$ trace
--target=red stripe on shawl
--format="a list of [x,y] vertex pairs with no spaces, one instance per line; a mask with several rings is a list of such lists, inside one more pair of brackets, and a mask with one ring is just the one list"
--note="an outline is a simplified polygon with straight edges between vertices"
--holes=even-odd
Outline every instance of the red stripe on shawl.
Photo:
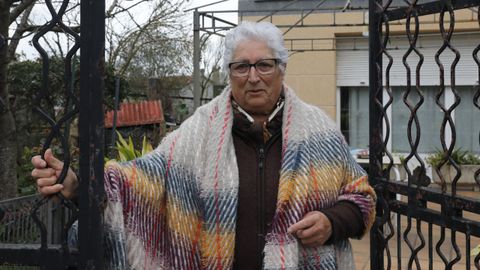
[[367,180],[366,181],[367,176],[362,176],[357,180],[353,182],[351,182],[345,187],[345,191],[348,192],[352,192],[356,190],[357,190],[358,187],[366,182]]
[[[153,225],[150,230],[149,234],[150,236],[148,240],[148,242],[150,246],[152,249],[152,261],[156,258],[158,249],[159,238],[158,228],[160,227],[159,222],[160,217],[156,214],[150,213],[153,217],[151,220],[153,219]],[[154,242],[154,246],[150,244],[153,242]]]
[[319,246],[315,247],[315,258],[317,262],[317,265],[320,265],[320,258],[318,254],[318,251],[319,247],[317,247]]
[[169,155],[168,159],[167,166],[165,174],[165,182],[168,177],[169,170],[171,166],[171,163],[173,159],[173,154],[174,148],[178,139],[179,135],[178,133],[175,138],[173,140],[172,144],[170,146],[169,151]]
[[289,134],[289,131],[292,119],[292,113],[293,107],[291,103],[288,104],[288,105],[286,121],[284,131],[285,134],[282,136],[284,136],[282,150],[282,162],[286,151]]
[[[169,154],[165,175],[164,181],[167,181],[167,179],[169,175],[169,170],[170,170],[173,158],[173,154],[176,143],[179,137],[179,134],[177,134],[175,138],[173,140],[170,146],[169,150]],[[168,253],[170,259],[173,258],[172,252],[170,248],[168,250],[169,255]],[[168,223],[165,225],[168,226]]]
[[[129,187],[132,188],[138,180],[137,177],[137,172],[136,161],[132,159],[132,175],[128,182]],[[150,241],[147,241],[145,248],[146,252],[145,251],[144,269],[147,269],[148,255],[150,245]],[[128,203],[127,212],[130,213],[135,203],[130,200],[129,198]],[[134,220],[141,220],[142,216],[137,216],[140,215],[140,211],[137,211],[137,214],[138,215],[134,217]],[[137,196],[133,197],[136,198]]]
[[218,169],[220,157],[221,150],[224,142],[226,130],[230,118],[231,110],[230,103],[228,101],[226,111],[224,117],[224,121],[221,134],[220,139],[219,145],[217,149],[217,155],[215,167],[214,187],[215,205],[216,216],[215,220],[216,226],[216,241],[217,251],[216,249],[217,257],[217,269],[221,269],[223,268],[220,251],[221,250],[220,243],[220,235],[219,237],[220,232],[219,223],[220,223],[219,218],[220,213],[218,203]]
[[312,176],[314,192],[315,194],[315,198],[317,202],[320,202],[321,200],[319,184],[319,180],[315,172],[314,166],[311,163],[310,165],[310,175]]
[[[157,255],[158,249],[158,245],[160,240],[160,236],[155,234],[153,231],[156,227],[157,229],[159,225],[158,221],[159,219],[160,218],[156,217],[152,220],[154,221],[153,227],[151,227],[150,231],[145,234],[149,236],[146,240],[146,256],[144,265],[144,269],[147,269],[148,255],[150,252],[152,256],[152,261]],[[173,158],[173,152],[179,135],[177,135],[173,140],[171,145],[170,146],[169,151],[169,155],[166,169],[165,174],[165,182],[168,177],[169,172]],[[155,245],[152,245],[153,242],[155,242]],[[156,236],[155,238],[153,237]]]
[[203,222],[199,221],[197,227],[197,231],[195,235],[195,237],[192,243],[192,249],[191,256],[189,262],[189,269],[192,270],[193,268],[193,262],[195,255],[197,245],[200,238],[201,233],[202,223]]
[[281,269],[284,270],[285,270],[285,263],[284,246],[284,236],[281,236],[280,239],[280,253],[281,265]]
[[[314,195],[316,201],[320,203],[321,199],[319,187],[319,180],[314,170],[315,170],[313,165],[311,163],[310,166],[310,175],[312,176],[314,193],[315,193],[315,197]],[[315,252],[315,259],[317,263],[317,265],[320,265],[320,259],[318,255],[318,252]],[[318,247],[315,247],[316,251],[318,251]],[[307,261],[306,259],[305,261]]]
[[[132,161],[132,174],[130,178],[125,181],[124,180],[125,190],[125,194],[129,193],[127,191],[131,192],[131,189],[136,178],[136,165],[135,161]],[[124,216],[128,216],[128,213],[130,213],[132,208],[133,208],[133,203],[131,198],[128,198],[126,201],[127,205],[125,206],[127,206],[124,211]]]
[[[287,148],[289,136],[289,131],[292,119],[292,115],[293,107],[291,102],[288,102],[287,114],[286,119],[286,123],[284,123],[284,130],[282,148],[282,164],[284,163],[285,153]],[[280,247],[281,265],[281,269],[284,270],[285,268],[284,239],[284,237],[281,237],[280,242]],[[278,221],[279,221],[282,228],[284,228],[287,226],[288,222],[286,221],[286,217],[282,218],[279,213],[279,217]],[[290,92],[286,91],[288,95],[288,93]],[[283,210],[283,214],[285,214]]]
[[215,106],[212,111],[209,117],[209,119],[208,126],[210,127],[212,126],[212,122],[214,118],[218,112],[218,106]]
[[306,250],[304,248],[300,249],[302,250],[302,255],[304,259],[304,265],[302,266],[308,265],[308,259]]

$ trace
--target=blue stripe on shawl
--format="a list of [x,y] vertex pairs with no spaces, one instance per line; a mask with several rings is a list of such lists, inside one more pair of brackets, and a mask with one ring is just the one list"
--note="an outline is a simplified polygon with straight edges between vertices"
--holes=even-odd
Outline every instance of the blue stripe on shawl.
[[136,160],[137,169],[141,169],[144,174],[148,176],[148,180],[154,182],[159,182],[164,185],[168,196],[176,201],[181,203],[180,207],[185,212],[199,211],[201,208],[201,202],[199,195],[198,187],[193,173],[182,166],[179,166],[173,162],[170,164],[170,168],[168,168],[168,177],[167,181],[164,181],[168,162],[165,156],[160,154],[154,154],[147,158],[140,158]]
[[197,212],[201,209],[201,205],[202,203],[199,197],[199,192],[197,184],[195,180],[195,176],[190,172],[183,168],[178,166],[171,166],[169,170],[168,179],[167,178],[166,188],[168,195],[178,201],[182,202],[181,206],[183,211],[187,212],[191,212],[193,210]]
[[300,259],[298,268],[302,270],[336,270],[337,266],[335,252],[329,252],[328,248],[324,251],[322,251],[323,247],[318,247],[316,248],[304,248],[300,251],[301,255],[299,253],[299,259]]
[[344,159],[348,150],[342,136],[336,132],[331,132],[327,133],[318,133],[312,134],[308,139],[294,142],[292,141],[288,142],[297,144],[296,147],[290,147],[286,150],[282,167],[283,171],[295,170],[304,165],[300,163],[305,162],[302,157],[308,156],[310,162],[318,162],[330,164],[335,164]]
[[150,181],[160,181],[159,177],[163,177],[165,174],[167,165],[167,161],[165,157],[159,153],[152,152],[152,153],[141,157],[136,159],[135,162],[137,169],[139,169],[147,176]]
[[[236,192],[231,193],[222,191],[217,192],[218,200],[215,202],[215,194],[212,192],[201,199],[199,189],[195,180],[195,175],[184,167],[180,166],[172,162],[168,171],[168,180],[164,183],[164,178],[167,167],[167,160],[165,156],[157,153],[150,156],[140,158],[136,160],[136,167],[148,176],[148,180],[158,182],[165,185],[167,196],[181,203],[181,210],[186,213],[194,211],[203,216],[203,220],[207,221],[209,220],[216,221],[216,209],[215,205],[217,202],[220,213],[218,217],[221,230],[231,231],[231,221],[236,219],[236,207],[237,203]],[[205,223],[206,230],[216,228],[215,222]]]
[[232,196],[237,194],[218,192],[218,201],[215,200],[215,195],[212,191],[212,193],[207,195],[204,199],[205,205],[204,210],[205,208],[204,218],[205,222],[205,227],[207,230],[211,230],[215,228],[216,224],[215,222],[208,223],[208,221],[215,221],[217,213],[215,205],[218,203],[219,209],[219,223],[221,231],[226,230],[227,232],[231,232],[232,220],[236,220],[236,216],[237,208],[236,210],[237,202],[237,198]]

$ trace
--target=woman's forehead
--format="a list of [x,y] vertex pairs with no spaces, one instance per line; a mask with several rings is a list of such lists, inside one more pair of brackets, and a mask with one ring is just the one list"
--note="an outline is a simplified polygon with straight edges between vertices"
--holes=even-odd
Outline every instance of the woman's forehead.
[[265,41],[253,40],[245,40],[238,43],[234,51],[233,58],[235,60],[249,60],[257,58],[259,59],[264,58],[269,58],[273,57],[272,50]]

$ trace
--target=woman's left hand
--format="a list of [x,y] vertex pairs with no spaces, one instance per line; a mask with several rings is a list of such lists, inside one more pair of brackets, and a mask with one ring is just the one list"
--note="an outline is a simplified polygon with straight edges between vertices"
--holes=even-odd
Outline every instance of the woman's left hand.
[[306,214],[303,219],[289,227],[287,232],[292,234],[296,236],[301,242],[304,246],[309,247],[315,247],[323,245],[330,237],[332,233],[332,226],[330,221],[325,214],[319,211],[313,211]]

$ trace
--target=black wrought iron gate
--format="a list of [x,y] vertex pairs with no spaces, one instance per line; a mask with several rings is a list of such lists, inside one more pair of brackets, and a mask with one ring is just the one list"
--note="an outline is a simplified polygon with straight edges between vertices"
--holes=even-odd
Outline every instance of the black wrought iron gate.
[[[403,7],[393,7],[392,1],[370,0],[369,15],[370,63],[370,180],[378,193],[377,214],[376,221],[370,235],[371,239],[371,269],[464,269],[480,269],[480,255],[471,255],[473,248],[480,244],[480,191],[472,197],[461,196],[458,191],[457,183],[462,171],[453,158],[457,132],[452,115],[459,102],[473,102],[475,110],[480,110],[480,63],[479,58],[480,40],[476,41],[478,45],[469,55],[460,55],[459,51],[452,45],[451,40],[455,32],[455,12],[461,9],[469,8],[476,17],[479,27],[476,31],[480,31],[479,0],[403,1]],[[423,57],[422,50],[417,42],[422,30],[422,16],[433,14],[438,20],[436,32],[442,41],[435,56],[440,76],[436,88],[436,104],[443,115],[442,125],[437,127],[440,131],[440,138],[422,138],[429,140],[440,140],[444,156],[439,165],[433,167],[442,178],[440,188],[435,189],[421,182],[421,177],[426,175],[427,166],[418,153],[422,127],[432,123],[420,123],[416,113],[422,105],[424,98],[421,88],[420,80]],[[404,27],[403,32],[409,44],[404,52],[402,62],[404,67],[406,84],[403,103],[411,113],[405,133],[411,150],[405,159],[405,164],[415,161],[420,165],[415,173],[405,165],[409,181],[402,182],[389,179],[389,173],[393,166],[393,158],[387,147],[391,129],[391,124],[387,111],[392,105],[392,88],[390,84],[390,70],[394,60],[389,47],[390,25],[401,20]],[[455,77],[460,71],[455,68],[460,57],[470,57],[474,59],[479,78],[473,89],[473,100],[461,100],[456,90]],[[446,77],[451,81],[450,86],[454,99],[452,104],[448,105],[440,100],[446,89]],[[448,75],[439,56],[448,52],[455,55]],[[451,184],[447,186],[446,177],[441,169],[451,163],[454,168],[454,177]],[[419,60],[415,66],[410,67],[407,60],[414,54]],[[480,169],[477,169],[474,176],[477,190],[480,185]],[[409,98],[412,93],[421,98],[415,103]],[[474,119],[472,125],[480,125],[480,119]],[[451,133],[451,139],[446,140],[446,133]],[[416,241],[412,241],[412,235],[416,235]],[[477,141],[480,145],[480,133]]]
[[[105,0],[84,0],[72,3],[68,0],[59,1],[45,0],[45,4],[52,19],[42,26],[33,37],[32,42],[39,53],[43,63],[41,91],[36,95],[37,106],[34,110],[52,127],[46,140],[42,153],[49,147],[54,138],[60,142],[66,167],[70,164],[69,144],[63,128],[75,117],[79,116],[79,147],[80,155],[79,166],[80,190],[77,204],[58,195],[61,199],[43,198],[36,201],[33,206],[32,216],[41,235],[39,243],[12,244],[0,243],[0,269],[16,269],[14,265],[38,266],[42,269],[103,269],[103,236],[102,229],[103,175],[104,144],[102,99],[103,93],[105,30]],[[67,106],[62,117],[54,117],[41,107],[42,100],[46,98],[49,87],[49,57],[38,41],[41,37],[52,31],[60,32],[73,38],[74,44],[69,50],[64,61],[65,68],[64,91]],[[40,209],[56,200],[59,207],[68,209],[69,214],[58,220],[64,222],[56,226],[61,230],[59,242],[51,241],[45,220],[39,216]],[[70,85],[72,78],[71,62],[80,48],[80,88],[79,95],[74,93]],[[65,13],[73,10],[77,11],[80,6],[80,29],[65,24],[62,20]],[[72,246],[67,243],[68,233],[73,223],[78,218],[78,245]],[[65,169],[60,178],[62,183],[66,173]]]

